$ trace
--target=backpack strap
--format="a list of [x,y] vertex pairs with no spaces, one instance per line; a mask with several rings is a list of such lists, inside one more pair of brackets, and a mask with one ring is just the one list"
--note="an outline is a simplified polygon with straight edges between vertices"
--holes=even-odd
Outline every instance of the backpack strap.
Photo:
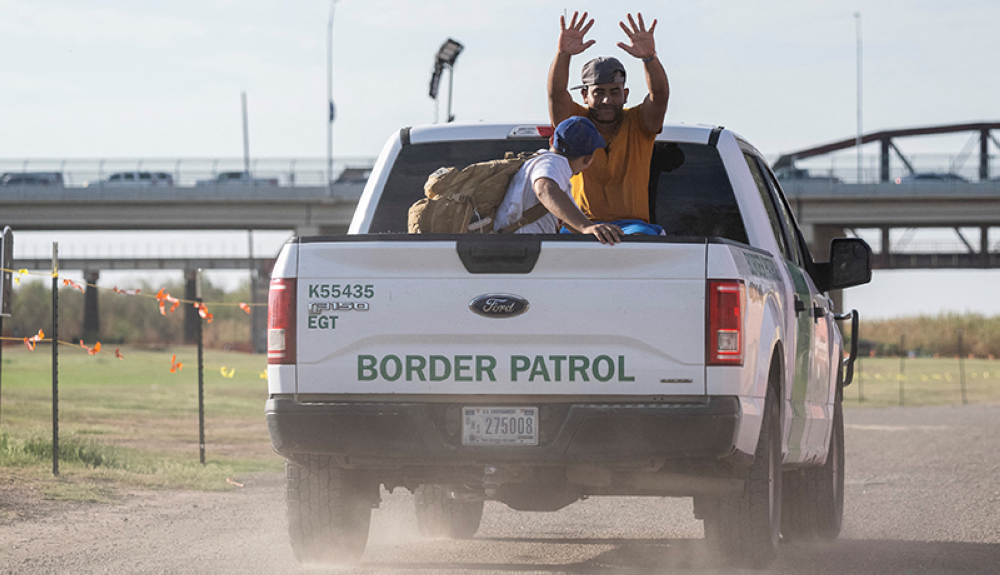
[[546,208],[541,202],[522,212],[522,217],[512,224],[498,231],[498,233],[513,233],[519,229],[536,221],[545,215],[550,211]]

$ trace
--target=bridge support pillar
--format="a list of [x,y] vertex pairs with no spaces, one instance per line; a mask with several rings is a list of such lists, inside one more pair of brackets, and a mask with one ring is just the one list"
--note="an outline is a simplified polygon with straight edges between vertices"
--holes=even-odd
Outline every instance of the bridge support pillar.
[[980,241],[980,266],[984,268],[990,267],[989,262],[989,226],[980,226],[980,233],[981,234]]
[[882,269],[888,269],[890,264],[891,254],[890,228],[881,228],[881,241],[880,252],[878,257],[881,261],[881,265]]
[[98,306],[98,289],[94,287],[99,279],[100,271],[86,270],[84,273],[84,280],[87,285],[85,289],[84,298],[84,312],[82,336],[86,341],[92,342],[100,338],[100,334],[99,307]]
[[[192,345],[197,344],[197,337],[198,323],[200,319],[197,308],[189,304],[182,305],[184,321],[184,343]],[[197,292],[197,283],[198,274],[197,270],[184,270],[185,286],[184,299],[192,301],[195,300]]]

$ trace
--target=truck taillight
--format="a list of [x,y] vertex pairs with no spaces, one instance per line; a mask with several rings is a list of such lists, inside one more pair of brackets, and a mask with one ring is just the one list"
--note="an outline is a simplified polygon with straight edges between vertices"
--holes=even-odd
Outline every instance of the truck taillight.
[[294,364],[296,360],[296,310],[295,306],[296,288],[296,280],[277,278],[270,281],[268,309],[268,364]]
[[744,332],[743,323],[743,309],[745,298],[745,285],[739,281],[728,281],[710,280],[708,284],[706,350],[706,364],[711,365],[742,365],[744,356],[743,347]]

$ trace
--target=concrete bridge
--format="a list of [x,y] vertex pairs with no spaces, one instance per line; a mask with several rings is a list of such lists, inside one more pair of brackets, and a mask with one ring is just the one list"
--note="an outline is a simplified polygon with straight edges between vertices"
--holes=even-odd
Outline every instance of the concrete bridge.
[[[122,188],[106,189],[46,188],[4,190],[0,198],[0,213],[17,231],[74,230],[294,230],[297,235],[336,234],[345,233],[364,184],[357,183],[320,187],[261,187],[232,185],[218,188]],[[817,258],[823,258],[831,237],[843,237],[849,230],[879,229],[884,240],[876,266],[883,269],[904,268],[998,267],[997,257],[990,253],[989,228],[1000,226],[1000,180],[975,183],[956,181],[848,184],[832,181],[806,179],[781,182],[798,221]],[[893,254],[888,230],[902,228],[979,228],[981,237],[970,240],[958,234],[966,248],[955,253]],[[164,269],[187,263],[177,259],[111,259],[82,261],[86,269],[126,269],[121,266]],[[204,269],[230,269],[218,257]]]
[[18,231],[63,231],[72,230],[103,231],[136,230],[294,230],[299,235],[333,234],[345,232],[364,187],[364,182],[317,186],[262,186],[231,184],[225,186],[80,188],[66,187],[5,187],[0,194],[0,210],[6,224]]
[[[800,180],[782,182],[785,193],[814,255],[821,260],[831,238],[846,236],[848,231],[863,229],[878,229],[882,240],[873,266],[877,269],[1000,268],[1000,260],[996,251],[991,252],[989,229],[1000,226],[1000,182],[994,181],[980,183],[944,182],[901,184],[848,184]],[[918,253],[894,251],[890,239],[890,229],[953,228],[963,250],[959,251]],[[966,238],[960,228],[978,228],[979,238]]]

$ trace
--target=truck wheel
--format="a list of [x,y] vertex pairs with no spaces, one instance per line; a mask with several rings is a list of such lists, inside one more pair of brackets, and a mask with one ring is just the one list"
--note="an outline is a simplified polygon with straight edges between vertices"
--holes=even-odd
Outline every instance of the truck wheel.
[[286,507],[290,540],[296,559],[302,564],[349,564],[359,560],[367,543],[371,512],[371,504],[365,494],[363,475],[336,466],[328,456],[304,456],[300,463],[286,462]]
[[842,526],[844,495],[844,430],[842,392],[838,389],[834,409],[833,429],[826,463],[822,467],[790,471],[784,474],[781,534],[788,540],[822,539],[831,541],[838,537]]
[[467,539],[472,537],[479,528],[484,508],[484,501],[460,501],[449,497],[450,488],[442,485],[420,485],[414,493],[414,502],[418,526],[422,535],[429,538]]
[[716,497],[717,508],[706,514],[705,521],[706,539],[721,551],[730,562],[741,567],[762,568],[773,560],[777,552],[781,514],[782,473],[781,428],[777,395],[770,386],[767,392],[761,429],[752,466],[747,470],[730,470],[732,477],[744,479],[746,484],[742,493]]

